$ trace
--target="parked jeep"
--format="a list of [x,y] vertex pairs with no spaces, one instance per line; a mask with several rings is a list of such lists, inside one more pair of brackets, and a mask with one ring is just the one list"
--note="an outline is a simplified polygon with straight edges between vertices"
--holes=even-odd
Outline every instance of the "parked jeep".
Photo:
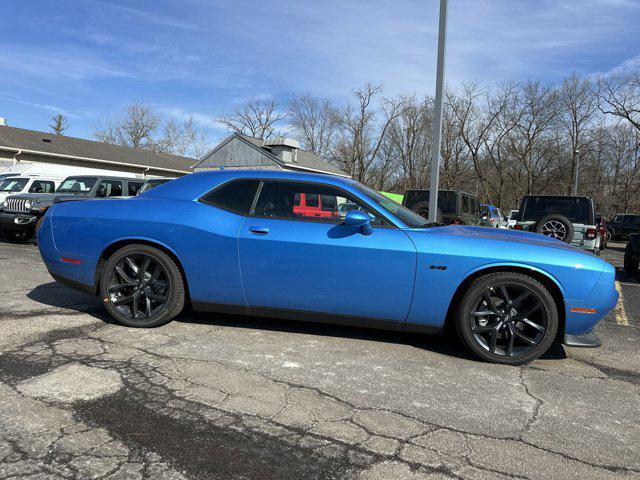
[[35,234],[38,221],[45,213],[49,207],[55,203],[67,201],[83,200],[92,197],[97,198],[120,197],[134,195],[144,185],[144,180],[133,178],[83,175],[69,177],[65,179],[54,193],[44,194],[39,193],[11,195],[3,202],[0,212],[0,231],[5,237],[15,241],[25,241],[29,239]]
[[[438,193],[438,208],[437,221],[444,224],[461,224],[478,226],[481,221],[481,209],[479,200],[476,197],[466,193],[452,190],[440,190]],[[403,205],[417,213],[425,218],[428,218],[429,212],[429,190],[407,190],[404,196]]]
[[521,230],[527,230],[549,236],[596,253],[600,251],[600,234],[596,225],[594,201],[590,197],[568,196],[531,195],[523,197],[514,229]]
[[631,233],[640,233],[640,215],[634,214],[617,214],[608,224],[608,230],[612,238],[619,239],[628,237]]
[[624,270],[631,275],[635,276],[637,278],[639,277],[640,257],[640,234],[636,233],[629,235],[629,240],[625,248],[624,261]]

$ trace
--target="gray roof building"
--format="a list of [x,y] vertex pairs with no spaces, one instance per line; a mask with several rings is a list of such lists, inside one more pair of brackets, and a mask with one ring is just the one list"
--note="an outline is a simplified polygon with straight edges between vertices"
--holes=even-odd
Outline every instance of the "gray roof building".
[[0,159],[14,159],[18,161],[24,161],[71,165],[150,175],[174,177],[183,175],[192,172],[191,166],[196,159],[163,153],[155,153],[149,150],[136,149],[94,141],[43,132],[12,127],[0,124]]
[[193,170],[198,171],[224,169],[270,169],[306,171],[336,175],[348,177],[349,175],[332,165],[320,156],[299,148],[299,143],[295,139],[281,138],[266,141],[240,134],[234,133],[223,141],[193,165]]

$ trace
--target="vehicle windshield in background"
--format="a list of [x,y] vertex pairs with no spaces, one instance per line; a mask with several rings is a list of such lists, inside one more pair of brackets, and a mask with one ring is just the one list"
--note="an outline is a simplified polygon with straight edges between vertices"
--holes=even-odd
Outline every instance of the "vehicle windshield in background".
[[411,228],[418,228],[423,226],[428,223],[428,220],[409,209],[401,205],[396,202],[372,189],[360,184],[356,184],[357,188],[370,199],[395,216]]
[[29,179],[25,178],[6,178],[0,182],[0,192],[9,193],[13,193],[20,192],[27,184]]
[[168,182],[170,180],[162,179],[163,180],[157,179],[159,180],[151,180],[146,182],[137,193],[136,195],[139,195],[148,191],[156,187]]
[[[438,194],[438,210],[444,215],[456,215],[456,199],[457,201],[456,193],[452,191],[439,191]],[[430,199],[430,191],[420,192],[420,200],[425,201],[428,203]]]
[[56,191],[58,193],[88,193],[96,182],[98,180],[93,177],[69,177],[64,181]]
[[550,214],[558,214],[567,217],[572,223],[591,224],[590,203],[587,198],[563,197],[527,197],[522,216],[522,221],[537,221],[544,216]]

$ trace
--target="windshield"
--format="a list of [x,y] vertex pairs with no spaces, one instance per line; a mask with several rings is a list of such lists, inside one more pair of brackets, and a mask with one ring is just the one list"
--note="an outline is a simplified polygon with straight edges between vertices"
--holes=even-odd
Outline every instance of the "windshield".
[[59,193],[88,193],[96,182],[98,180],[94,177],[69,177],[59,187],[56,192]]
[[21,191],[25,187],[29,180],[28,178],[13,178],[9,177],[11,178],[6,178],[0,181],[0,192],[9,193],[16,193]]
[[137,195],[139,195],[150,190],[167,182],[169,181],[167,180],[148,180],[142,187],[138,192]]
[[425,226],[428,222],[425,218],[372,189],[360,184],[356,184],[358,189],[374,202],[381,206],[381,207],[390,212],[404,223],[411,228],[417,228]]
[[537,221],[542,217],[549,214],[559,214],[567,217],[573,223],[590,224],[594,224],[593,214],[591,211],[589,199],[585,198],[567,197],[551,197],[530,197],[526,198],[522,219],[524,221]]

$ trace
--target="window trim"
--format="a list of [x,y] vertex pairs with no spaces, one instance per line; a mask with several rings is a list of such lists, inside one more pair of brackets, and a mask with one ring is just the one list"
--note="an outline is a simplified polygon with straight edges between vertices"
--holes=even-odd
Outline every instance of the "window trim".
[[[300,218],[282,219],[284,218],[274,218],[259,216],[254,214],[255,208],[260,194],[265,183],[292,183],[309,184],[324,187],[333,188],[345,194],[345,198],[355,198],[357,203],[371,211],[384,220],[387,225],[375,226],[371,228],[400,228],[384,214],[361,199],[361,198],[339,186],[321,182],[302,180],[297,180],[274,178],[254,177],[243,177],[241,178],[231,178],[217,185],[197,198],[196,202],[211,206],[246,218],[253,218],[286,221],[297,221],[311,223],[331,225],[329,222],[319,222],[315,220],[307,220]],[[248,214],[214,204],[205,200],[207,196],[221,188],[233,182],[244,181],[249,181],[252,180],[260,182],[253,197],[250,210]],[[335,225],[341,225],[341,223],[336,223]]]

